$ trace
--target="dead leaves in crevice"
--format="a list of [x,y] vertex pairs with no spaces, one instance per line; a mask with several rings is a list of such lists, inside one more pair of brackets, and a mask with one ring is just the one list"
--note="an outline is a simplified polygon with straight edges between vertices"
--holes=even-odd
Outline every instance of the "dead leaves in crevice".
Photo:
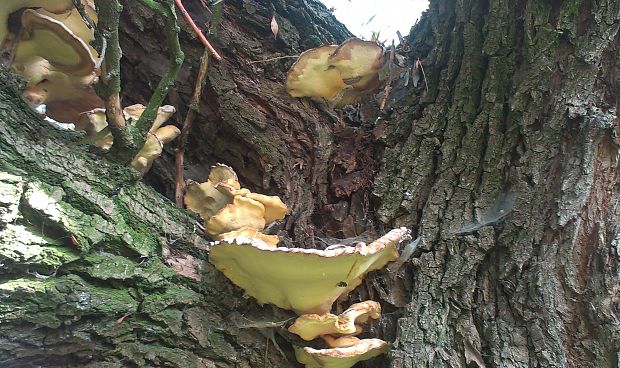
[[176,271],[177,274],[199,281],[202,279],[200,275],[201,267],[201,261],[197,258],[191,255],[182,252],[176,249],[172,249],[167,245],[162,246],[162,253],[165,263]]
[[329,176],[330,181],[329,190],[330,203],[325,205],[315,218],[315,222],[321,227],[325,235],[332,237],[353,237],[369,230],[372,216],[369,197],[377,168],[377,164],[373,158],[375,153],[373,135],[356,128],[346,127],[335,133],[337,145],[331,161]]

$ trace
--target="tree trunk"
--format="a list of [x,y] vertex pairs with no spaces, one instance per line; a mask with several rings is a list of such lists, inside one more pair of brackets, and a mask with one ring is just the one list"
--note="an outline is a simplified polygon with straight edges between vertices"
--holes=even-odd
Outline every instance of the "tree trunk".
[[[283,86],[290,59],[251,63],[256,60],[294,54],[325,43],[338,43],[351,35],[315,0],[225,1],[217,34],[211,36],[225,61],[210,63],[207,83],[186,156],[185,177],[202,182],[214,162],[227,163],[237,171],[244,186],[261,193],[280,195],[289,206],[289,217],[272,229],[287,244],[321,248],[333,237],[371,237],[395,226],[409,226],[422,240],[412,259],[399,272],[378,271],[336,308],[367,298],[382,301],[383,315],[369,333],[394,343],[390,354],[366,364],[375,367],[609,367],[619,365],[620,301],[618,259],[620,250],[618,160],[620,129],[617,116],[619,82],[620,7],[616,1],[434,1],[399,52],[407,57],[409,71],[397,79],[384,112],[369,97],[359,106],[336,113],[320,102],[289,98]],[[14,82],[0,70],[0,362],[1,366],[117,366],[296,367],[288,334],[274,336],[285,356],[267,342],[274,330],[246,328],[254,322],[285,320],[292,314],[254,303],[206,262],[208,244],[195,225],[196,219],[147,186],[133,180],[127,170],[75,143],[78,135],[60,131],[40,120],[18,96]],[[145,102],[164,71],[168,60],[160,23],[146,9],[127,0],[122,18],[123,104]],[[203,48],[180,20],[186,61],[169,100],[185,116]],[[167,198],[173,198],[173,156],[171,150],[155,166],[145,180]],[[198,0],[183,1],[202,26],[207,18]],[[270,33],[269,24],[274,13],[280,29],[277,39]],[[413,67],[419,57],[425,71]]]

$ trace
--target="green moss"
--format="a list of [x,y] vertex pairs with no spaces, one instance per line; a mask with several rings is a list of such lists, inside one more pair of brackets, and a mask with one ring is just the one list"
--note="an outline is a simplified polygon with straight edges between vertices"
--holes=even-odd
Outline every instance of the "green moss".
[[102,280],[111,280],[126,281],[131,280],[138,287],[149,289],[159,288],[165,285],[167,281],[173,277],[175,273],[172,269],[163,265],[159,259],[154,259],[140,263],[134,262],[124,257],[103,252],[96,252],[85,255],[82,262],[74,264],[73,267],[77,271],[86,273],[91,277]]
[[19,176],[11,175],[4,172],[0,172],[0,224],[13,222],[19,217],[18,212],[18,207],[23,188],[23,179]]
[[56,269],[62,265],[76,260],[80,257],[78,254],[70,249],[60,246],[60,241],[41,235],[32,228],[19,225],[15,225],[9,224],[4,230],[0,231],[0,257],[15,264],[44,266],[47,268]]
[[52,328],[58,328],[63,323],[79,320],[83,315],[103,315],[108,316],[112,319],[118,318],[117,313],[127,311],[136,311],[138,304],[126,290],[100,287],[92,285],[75,275],[68,275],[40,280],[29,278],[14,279],[0,284],[0,323],[24,321]]
[[25,203],[29,209],[41,217],[44,223],[48,223],[53,226],[66,233],[72,235],[77,239],[80,249],[87,250],[91,244],[95,244],[99,242],[103,239],[103,234],[96,230],[94,226],[97,222],[91,217],[76,209],[72,206],[62,201],[64,194],[62,188],[53,186],[40,182],[30,182],[27,185],[24,195]]
[[[129,344],[121,344],[118,348],[120,353],[124,358],[127,363],[132,363],[139,366],[156,366],[179,367],[205,367],[205,361],[188,351],[181,349],[169,348],[156,344],[148,344],[150,345],[135,343]],[[207,367],[216,367],[211,362],[207,362]]]
[[190,306],[199,303],[202,299],[201,295],[189,289],[178,286],[172,286],[167,288],[161,293],[151,293],[145,296],[142,305],[142,312],[152,315],[157,313],[173,305],[185,305]]

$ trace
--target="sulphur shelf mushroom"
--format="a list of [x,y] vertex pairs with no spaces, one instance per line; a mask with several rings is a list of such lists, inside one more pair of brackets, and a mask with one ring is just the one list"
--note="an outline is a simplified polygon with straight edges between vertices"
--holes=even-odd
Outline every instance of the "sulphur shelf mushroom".
[[296,357],[299,362],[305,365],[306,368],[349,368],[361,361],[367,360],[387,352],[389,347],[386,342],[379,339],[366,339],[356,340],[352,346],[323,349],[316,349],[308,347],[303,347],[294,346]]
[[242,228],[228,232],[217,235],[216,238],[230,243],[235,242],[247,242],[257,238],[262,241],[269,246],[276,247],[279,241],[278,236],[274,235],[269,235],[261,233],[258,229],[250,227],[242,227]]
[[163,151],[163,146],[176,138],[181,133],[179,129],[171,124],[157,129],[155,132],[150,132],[143,146],[133,159],[131,164],[134,169],[138,171],[143,175],[150,170],[154,160],[160,156]]
[[368,272],[379,269],[398,258],[397,244],[410,238],[409,231],[405,228],[393,229],[382,237],[368,244],[362,242],[354,246],[333,247],[325,250],[294,248],[274,247],[258,239],[236,239],[232,242],[224,241],[216,242],[211,248],[209,260],[235,284],[245,290],[246,294],[254,298],[261,304],[270,303],[282,308],[292,310],[299,314],[325,314],[329,312],[334,301],[357,287]]
[[372,91],[378,87],[381,82],[380,71],[387,65],[383,48],[374,42],[361,40],[357,38],[351,38],[338,45],[327,45],[305,51],[291,67],[286,77],[286,90],[292,97],[309,97],[328,100],[339,106],[355,102],[362,94]]
[[346,311],[339,315],[335,315],[330,313],[324,314],[305,314],[297,318],[293,324],[287,330],[298,335],[303,339],[309,341],[323,335],[347,335],[359,333],[361,329],[360,325],[366,322],[369,318],[376,319],[380,317],[381,309],[379,303],[372,301],[365,301],[350,306]]
[[[27,80],[28,84],[24,92],[24,97],[36,107],[42,104],[46,104],[46,114],[52,119],[63,122],[76,122],[82,112],[103,107],[103,101],[95,94],[93,86],[97,80],[96,63],[98,59],[96,52],[88,43],[93,39],[93,31],[88,28],[75,9],[60,11],[56,8],[45,7],[37,9],[26,9],[21,13],[21,25],[16,42],[15,58],[12,63],[12,69]],[[92,16],[96,21],[96,15],[91,7],[87,6]]]
[[24,63],[34,57],[41,57],[47,60],[55,70],[75,76],[90,76],[94,71],[96,62],[87,44],[61,22],[51,17],[28,8],[22,14],[21,20],[22,26],[16,52],[14,63],[19,64]]
[[330,55],[339,47],[335,45],[327,45],[308,50],[302,53],[299,58],[289,70],[286,81],[286,88],[288,93],[294,97],[308,97],[330,99],[335,98],[338,94],[346,85],[342,80],[338,71],[333,68],[328,68],[328,62]]
[[41,8],[54,13],[61,13],[73,8],[72,0],[2,0],[0,3],[0,46],[3,46],[9,34],[8,23],[9,16],[13,13],[21,9],[30,8]]
[[[205,222],[206,233],[218,240],[220,235],[244,228],[253,229],[260,231],[268,224],[284,218],[288,209],[279,197],[253,193],[247,189],[241,188],[236,175],[232,169],[226,165],[218,164],[212,168],[207,181],[203,183],[189,182],[184,199],[184,203],[188,209],[199,214]],[[278,242],[275,237],[264,238],[270,244],[274,245]],[[241,238],[246,239],[247,232],[237,234]],[[262,238],[255,235],[252,238]]]

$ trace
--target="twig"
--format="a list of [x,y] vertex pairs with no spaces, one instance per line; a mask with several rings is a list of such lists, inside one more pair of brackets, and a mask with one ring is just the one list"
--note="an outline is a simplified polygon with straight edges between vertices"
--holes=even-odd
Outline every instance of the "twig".
[[174,0],[176,5],[179,9],[187,22],[196,34],[203,44],[210,52],[215,60],[220,61],[222,60],[221,56],[218,53],[208,41],[198,26],[197,26],[192,18],[183,5],[181,0]]
[[422,63],[418,57],[415,63],[416,67],[419,67],[422,73],[423,78],[425,83],[426,92],[428,93],[428,84],[423,67]]
[[185,189],[184,173],[183,169],[184,165],[184,154],[188,136],[196,116],[200,109],[200,102],[203,88],[206,80],[206,76],[208,67],[209,53],[206,48],[202,56],[197,79],[194,91],[179,139],[179,143],[175,158],[176,174],[175,199],[177,206],[182,208],[183,204],[183,197]]
[[103,99],[106,110],[107,121],[114,139],[114,144],[112,150],[119,153],[135,147],[131,134],[126,127],[126,123],[122,111],[120,100],[121,81],[120,78],[120,61],[122,54],[119,41],[119,19],[123,8],[118,0],[113,0],[104,2],[100,1],[96,3],[99,20],[98,24],[95,30],[95,41],[101,48],[101,55],[105,54],[105,59],[101,66],[101,75],[96,86],[96,92]]
[[166,37],[167,44],[170,54],[170,66],[158,84],[145,109],[138,120],[135,125],[138,137],[141,141],[138,147],[141,147],[146,139],[146,134],[150,129],[157,115],[158,110],[167,94],[170,87],[174,82],[176,78],[184,59],[184,54],[181,49],[178,34],[177,20],[173,0],[164,0],[160,3],[152,0],[137,0],[142,4],[148,7],[163,17],[164,32]]
[[83,4],[80,0],[72,0],[74,6],[84,21],[90,29],[95,29],[96,26],[94,22],[90,17],[87,12]]
[[208,15],[213,15],[212,11],[209,8],[205,1],[206,0],[199,0],[199,1],[204,9],[210,14]]
[[384,95],[382,100],[380,104],[380,110],[384,109],[387,103],[390,94],[392,89],[392,84],[394,75],[393,70],[393,66],[395,58],[395,48],[394,41],[392,41],[392,46],[390,47],[388,63],[388,79],[384,89]]
[[248,62],[248,64],[253,64],[257,63],[274,61],[282,59],[291,58],[297,58],[301,55],[285,55],[287,56],[282,56],[264,59],[260,60],[256,60]]

